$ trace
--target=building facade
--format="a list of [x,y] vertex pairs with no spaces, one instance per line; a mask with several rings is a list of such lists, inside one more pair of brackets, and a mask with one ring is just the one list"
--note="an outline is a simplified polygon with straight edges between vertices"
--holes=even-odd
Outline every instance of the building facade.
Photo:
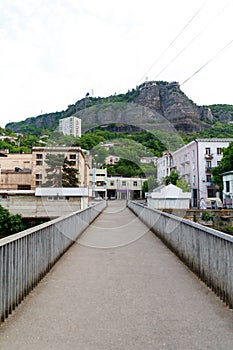
[[[45,184],[47,179],[47,174],[46,170],[49,166],[46,162],[46,158],[48,154],[52,155],[56,155],[60,154],[63,159],[67,158],[73,168],[77,169],[78,173],[78,187],[88,187],[89,181],[89,173],[91,158],[89,152],[85,152],[79,147],[33,147],[31,154],[13,154],[6,152],[0,152],[0,190],[32,190]],[[60,166],[63,167],[63,161]]]
[[81,137],[81,119],[74,116],[72,116],[62,119],[59,120],[59,132],[63,133],[65,135],[72,135],[76,137]]
[[148,180],[146,179],[139,178],[121,177],[113,176],[107,178],[107,197],[110,199],[123,199],[127,200],[138,199],[142,198],[142,191],[143,183]]
[[[78,187],[87,187],[87,181],[89,180],[87,174],[89,172],[88,165],[85,160],[85,155],[80,147],[61,147],[55,146],[57,147],[32,147],[32,189],[42,186],[47,180],[47,174],[46,170],[48,166],[46,162],[46,157],[49,155],[62,155],[64,160],[67,159],[70,163],[72,167],[78,170],[78,183],[79,181]],[[61,166],[64,164],[62,162]]]
[[[223,184],[223,203],[224,207],[233,209],[233,170],[222,174]],[[232,166],[233,168],[233,165]]]
[[160,184],[166,176],[169,176],[172,170],[178,172],[180,176],[186,180],[190,187],[192,194],[192,207],[198,207],[201,198],[214,197],[218,196],[218,187],[211,182],[212,177],[211,172],[212,168],[218,166],[222,158],[222,149],[228,147],[229,143],[233,141],[233,139],[217,139],[197,139],[193,141],[172,153],[166,152],[157,162],[157,179]]
[[101,169],[93,168],[90,170],[89,181],[89,189],[91,192],[91,197],[96,198],[100,197],[105,199],[107,194],[107,169]]

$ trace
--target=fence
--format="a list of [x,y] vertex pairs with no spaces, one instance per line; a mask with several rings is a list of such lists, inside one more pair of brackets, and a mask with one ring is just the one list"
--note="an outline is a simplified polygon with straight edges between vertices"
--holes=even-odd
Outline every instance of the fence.
[[233,236],[228,235],[221,232],[181,218],[157,210],[153,210],[129,201],[128,206],[155,234],[203,281],[232,309],[233,307]]
[[0,240],[0,322],[3,322],[8,316],[24,298],[36,285],[51,268],[61,256],[77,239],[86,228],[101,212],[106,207],[106,202],[102,201],[94,206],[81,211],[70,214],[51,221]]

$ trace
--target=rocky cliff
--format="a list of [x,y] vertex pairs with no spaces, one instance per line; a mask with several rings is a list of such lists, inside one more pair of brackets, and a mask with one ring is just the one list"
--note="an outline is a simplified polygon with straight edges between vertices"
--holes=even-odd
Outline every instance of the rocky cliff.
[[[100,124],[119,123],[132,124],[132,120],[140,127],[148,129],[149,124],[152,128],[154,123],[158,125],[158,118],[161,117],[177,129],[189,133],[202,130],[207,126],[206,121],[209,122],[214,119],[210,109],[206,107],[199,107],[184,94],[177,83],[157,82],[153,81],[151,82],[146,82],[131,91],[129,91],[125,94],[111,96],[107,98],[93,98],[88,96],[84,99],[78,101],[74,104],[69,106],[66,111],[57,112],[26,119],[27,120],[17,123],[10,123],[5,126],[16,132],[29,132],[33,133],[33,128],[38,131],[46,129],[54,130],[58,127],[59,119],[75,114],[82,119],[82,123],[90,128]],[[117,104],[117,108],[113,107],[114,103]]]

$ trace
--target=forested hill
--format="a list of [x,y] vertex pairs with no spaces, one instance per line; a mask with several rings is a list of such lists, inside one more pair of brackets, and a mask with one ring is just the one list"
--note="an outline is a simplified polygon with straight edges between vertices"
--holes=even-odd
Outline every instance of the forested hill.
[[[170,83],[161,81],[151,81],[142,84],[124,94],[114,95],[105,98],[97,97],[92,97],[88,94],[82,99],[73,104],[69,105],[67,109],[59,112],[44,114],[36,117],[32,117],[20,122],[7,124],[5,128],[9,128],[15,132],[24,133],[38,136],[46,133],[46,131],[53,131],[57,129],[60,119],[76,114],[76,116],[82,119],[82,125],[88,125],[89,128],[102,124],[109,124],[109,121],[116,122],[113,112],[112,105],[120,106],[116,112],[117,116],[117,123],[130,124],[131,119],[137,121],[140,128],[147,129],[151,129],[158,123],[157,116],[161,116],[170,123],[178,130],[189,134],[202,131],[211,126],[215,121],[224,122],[233,122],[233,106],[229,105],[198,106],[183,93],[178,83],[174,82]],[[135,106],[147,107],[146,112],[142,113],[140,108],[133,107]],[[131,107],[125,111],[122,105],[127,105]],[[88,111],[92,111],[88,115]]]

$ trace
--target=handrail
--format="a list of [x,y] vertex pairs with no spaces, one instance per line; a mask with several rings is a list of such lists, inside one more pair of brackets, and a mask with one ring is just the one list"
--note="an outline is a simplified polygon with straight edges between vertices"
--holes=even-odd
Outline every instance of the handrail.
[[137,203],[129,202],[128,206],[164,243],[210,288],[233,310],[233,275],[232,271],[233,265],[233,236],[221,232],[173,215],[156,210],[148,208]]
[[101,202],[84,210],[78,211],[56,219],[2,239],[0,239],[0,322],[4,322],[8,316],[25,297],[37,284],[45,275],[70,246],[74,243],[91,222],[103,211],[106,206],[106,201]]

